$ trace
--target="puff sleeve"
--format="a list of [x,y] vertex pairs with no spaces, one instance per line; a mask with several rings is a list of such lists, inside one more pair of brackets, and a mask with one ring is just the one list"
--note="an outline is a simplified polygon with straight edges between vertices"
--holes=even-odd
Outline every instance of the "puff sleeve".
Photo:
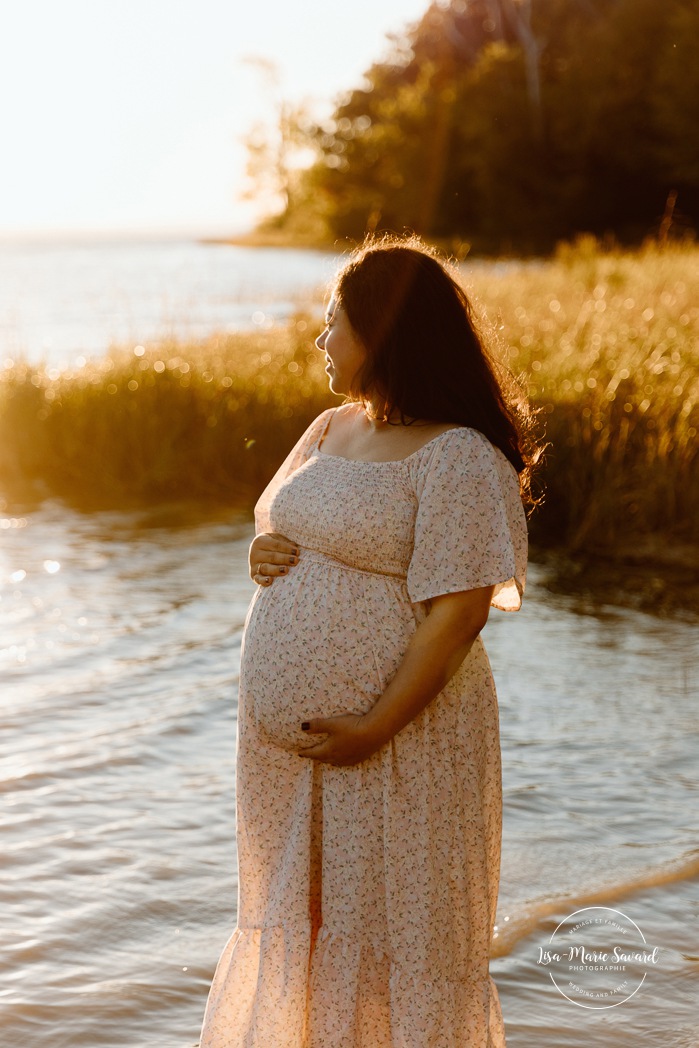
[[302,465],[310,456],[316,447],[330,420],[335,408],[329,408],[322,412],[309,426],[289,452],[260,496],[254,508],[256,533],[259,534],[270,530],[269,508],[275,494],[286,479]]
[[418,459],[413,478],[418,503],[415,522],[414,545],[407,576],[407,588],[411,602],[416,603],[444,594],[495,585],[492,606],[505,611],[519,611],[526,580],[527,546],[526,520],[520,496],[517,473],[507,458],[478,431],[463,427],[450,430],[432,443],[426,456]]

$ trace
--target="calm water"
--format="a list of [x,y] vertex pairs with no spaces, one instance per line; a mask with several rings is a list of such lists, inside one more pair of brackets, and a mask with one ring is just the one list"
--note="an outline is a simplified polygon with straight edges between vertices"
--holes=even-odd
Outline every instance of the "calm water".
[[74,364],[81,357],[102,356],[112,344],[135,344],[167,334],[197,338],[216,330],[227,331],[282,322],[310,297],[319,295],[337,268],[338,256],[315,251],[299,250],[257,249],[192,242],[128,242],[0,244],[0,368],[5,358],[44,361],[60,369]]
[[[111,345],[133,345],[166,335],[197,339],[214,331],[227,331],[279,324],[310,301],[321,301],[340,263],[340,255],[315,251],[241,247],[194,242],[99,242],[0,244],[0,365],[20,357],[34,363],[42,361],[59,369],[73,366],[87,358],[104,355]],[[498,261],[468,263],[468,267],[507,270],[525,263]]]
[[[121,514],[81,516],[48,504],[25,518],[0,518],[0,682],[3,716],[0,761],[3,833],[0,1028],[3,1048],[188,1048],[196,1043],[209,981],[219,953],[235,923],[234,774],[236,691],[241,631],[252,587],[245,561],[253,526],[245,517],[172,526],[164,514],[146,519]],[[494,613],[484,635],[499,687],[504,764],[505,818],[502,882],[493,973],[501,992],[510,1048],[695,1048],[699,1043],[699,864],[696,759],[698,721],[696,627],[605,608],[596,616],[578,614],[572,601],[543,592],[534,570],[524,610],[515,616]],[[561,997],[535,959],[557,922],[574,910],[594,902],[623,910],[660,949],[660,961],[635,997],[609,1012],[584,1011]]]

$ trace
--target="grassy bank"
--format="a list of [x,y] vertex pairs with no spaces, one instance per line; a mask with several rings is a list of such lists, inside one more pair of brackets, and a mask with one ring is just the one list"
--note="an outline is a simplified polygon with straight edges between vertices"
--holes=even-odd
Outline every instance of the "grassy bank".
[[[582,241],[549,262],[504,272],[476,268],[464,278],[513,372],[526,375],[533,402],[539,408],[550,446],[542,475],[547,499],[532,520],[533,537],[540,546],[599,557],[656,556],[671,549],[699,548],[699,304],[699,249],[649,247],[636,253],[602,252],[592,241]],[[0,487],[9,506],[56,495],[83,509],[146,505],[182,500],[250,506],[292,443],[321,409],[341,402],[328,392],[322,357],[313,346],[319,317],[300,316],[283,329],[214,337],[195,343],[171,342],[113,350],[106,359],[68,374],[17,364],[0,373]]]
[[261,488],[308,423],[329,404],[340,402],[328,394],[319,353],[312,346],[311,321],[298,317],[283,330],[216,336],[194,343],[165,342],[111,351],[106,358],[69,373],[17,364],[0,375],[0,488],[8,500],[31,501],[49,496],[59,496],[78,508],[91,509],[144,506],[181,500],[198,500],[250,507]]
[[600,252],[592,240],[582,240],[576,247],[562,249],[553,262],[475,283],[474,291],[500,337],[513,371],[528,376],[531,399],[540,408],[550,446],[545,470],[546,504],[538,518],[543,535],[570,548],[603,550],[652,538],[699,543],[699,300],[699,249],[678,247],[662,250],[652,244],[638,253]]

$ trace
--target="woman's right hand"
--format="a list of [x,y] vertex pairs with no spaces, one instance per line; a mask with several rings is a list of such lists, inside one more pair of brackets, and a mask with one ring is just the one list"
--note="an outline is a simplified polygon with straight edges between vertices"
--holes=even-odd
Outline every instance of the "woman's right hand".
[[263,586],[270,586],[275,578],[288,573],[289,569],[298,562],[299,549],[296,544],[281,534],[275,533],[263,533],[256,536],[250,545],[249,554],[249,571],[251,579],[257,584]]

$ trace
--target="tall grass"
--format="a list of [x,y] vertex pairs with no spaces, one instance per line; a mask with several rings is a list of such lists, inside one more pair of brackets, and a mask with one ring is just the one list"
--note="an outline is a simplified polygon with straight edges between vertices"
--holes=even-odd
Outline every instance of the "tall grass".
[[61,372],[15,364],[0,376],[0,487],[7,497],[29,499],[55,494],[84,509],[127,507],[177,500],[197,500],[250,506],[288,447],[322,409],[336,402],[324,385],[320,354],[313,348],[310,322],[300,316],[284,330],[215,336],[194,344],[170,340],[149,346],[112,350],[106,358],[75,371]]
[[550,444],[545,471],[546,503],[534,524],[535,534],[575,549],[617,547],[651,537],[699,542],[699,250],[691,246],[662,248],[651,242],[638,252],[602,251],[592,238],[582,238],[576,245],[562,247],[551,264],[524,268],[499,279],[474,279],[474,290],[507,349],[511,369],[528,376],[530,398],[540,410]]
[[[699,300],[699,249],[648,246],[637,253],[606,252],[584,239],[549,262],[505,270],[465,269],[465,282],[511,369],[525,377],[550,443],[543,475],[547,500],[532,520],[538,540],[574,549],[601,550],[643,541],[699,543]],[[288,449],[318,412],[341,401],[328,392],[322,357],[313,346],[319,317],[298,316],[283,329],[212,337],[197,343],[170,342],[114,350],[104,360],[64,374],[16,363],[0,375],[0,488],[9,502],[57,496],[85,509],[142,505],[186,499],[250,507]]]

